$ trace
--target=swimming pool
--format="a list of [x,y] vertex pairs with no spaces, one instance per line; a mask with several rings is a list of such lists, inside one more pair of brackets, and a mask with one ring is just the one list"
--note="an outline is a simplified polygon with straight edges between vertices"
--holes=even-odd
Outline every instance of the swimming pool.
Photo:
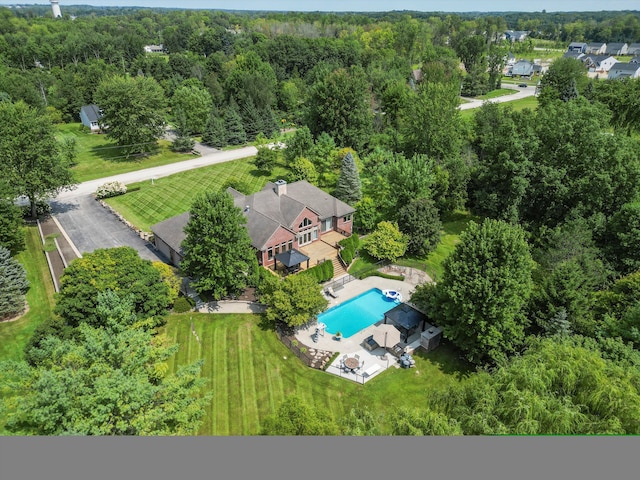
[[340,331],[343,337],[347,338],[367,327],[383,319],[385,313],[393,308],[398,304],[395,301],[387,299],[382,293],[380,289],[374,288],[363,293],[318,315],[318,321],[325,324],[327,333],[335,334]]

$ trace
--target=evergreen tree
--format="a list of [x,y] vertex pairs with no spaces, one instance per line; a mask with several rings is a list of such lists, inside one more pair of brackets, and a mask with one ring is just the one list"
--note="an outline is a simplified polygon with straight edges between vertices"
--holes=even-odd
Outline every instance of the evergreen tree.
[[205,131],[202,137],[202,142],[206,145],[216,148],[223,148],[226,144],[225,120],[219,115],[217,111],[213,111],[210,115],[205,128]]
[[25,294],[29,286],[24,267],[14,259],[12,258],[9,250],[3,246],[0,246],[0,319],[4,319],[21,313],[25,308]]
[[171,147],[172,150],[178,152],[191,152],[196,142],[191,137],[191,131],[188,125],[187,117],[184,111],[180,109],[178,109],[175,114],[175,127],[177,135]]
[[226,135],[226,144],[231,145],[241,145],[247,142],[247,135],[243,126],[242,119],[239,113],[236,105],[232,105],[227,110],[224,118]]
[[351,152],[348,152],[343,159],[340,174],[335,192],[335,196],[339,199],[351,205],[353,205],[362,198],[361,183],[359,173],[355,161]]
[[14,255],[23,250],[25,246],[22,213],[19,207],[14,204],[11,200],[0,198],[0,246],[5,247]]

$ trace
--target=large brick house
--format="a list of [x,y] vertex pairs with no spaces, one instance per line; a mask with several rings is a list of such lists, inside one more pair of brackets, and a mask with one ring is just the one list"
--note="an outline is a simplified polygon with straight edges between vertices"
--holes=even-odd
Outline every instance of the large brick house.
[[[299,248],[322,240],[322,236],[330,232],[337,232],[348,237],[352,232],[354,208],[305,181],[299,181],[289,184],[283,180],[279,180],[274,183],[270,182],[259,192],[252,195],[245,195],[232,188],[226,190],[234,199],[235,206],[241,208],[247,220],[247,228],[260,265],[271,268],[275,263],[275,256],[280,253]],[[189,213],[187,212],[159,223],[151,227],[156,247],[177,266],[182,259],[182,250],[180,245],[185,237],[184,230],[189,218]]]

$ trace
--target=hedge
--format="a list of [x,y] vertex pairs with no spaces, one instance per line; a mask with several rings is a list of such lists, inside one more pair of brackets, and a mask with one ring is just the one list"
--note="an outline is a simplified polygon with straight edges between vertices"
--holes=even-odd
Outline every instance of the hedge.
[[320,264],[310,268],[300,273],[300,274],[305,275],[309,275],[316,279],[317,283],[322,283],[329,280],[333,277],[334,273],[333,264],[331,260],[327,260]]
[[351,236],[344,239],[337,243],[344,248],[340,251],[340,255],[346,264],[346,265],[350,265],[354,258],[359,245],[359,238],[357,234],[352,234]]

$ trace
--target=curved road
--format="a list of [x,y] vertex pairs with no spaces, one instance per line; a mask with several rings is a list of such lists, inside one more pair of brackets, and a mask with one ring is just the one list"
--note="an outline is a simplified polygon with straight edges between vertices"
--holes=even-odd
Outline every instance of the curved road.
[[469,103],[464,103],[459,106],[460,110],[472,109],[481,107],[483,103],[489,101],[489,102],[502,103],[517,100],[535,95],[536,89],[536,85],[530,85],[526,88],[511,84],[502,84],[501,88],[516,90],[515,93],[498,97],[488,100],[482,100],[465,97],[461,97]]
[[111,181],[121,181],[126,184],[168,176],[179,172],[253,156],[257,153],[256,147],[245,147],[240,149],[210,153],[197,158],[163,166],[150,168],[81,183],[76,189],[60,193],[51,203],[52,212],[76,248],[81,253],[87,253],[99,248],[109,248],[121,246],[131,246],[137,249],[142,257],[153,261],[158,260],[167,261],[149,243],[142,239],[92,197],[98,186]]

